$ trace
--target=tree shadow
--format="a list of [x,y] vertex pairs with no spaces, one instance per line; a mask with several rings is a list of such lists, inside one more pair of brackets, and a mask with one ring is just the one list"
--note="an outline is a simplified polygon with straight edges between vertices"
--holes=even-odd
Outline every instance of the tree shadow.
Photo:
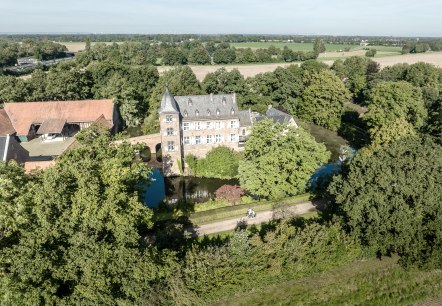
[[346,110],[341,117],[341,121],[342,123],[338,130],[338,135],[342,137],[347,140],[352,147],[358,149],[370,143],[370,136],[368,132],[368,127],[366,123],[362,119],[357,111],[353,110]]

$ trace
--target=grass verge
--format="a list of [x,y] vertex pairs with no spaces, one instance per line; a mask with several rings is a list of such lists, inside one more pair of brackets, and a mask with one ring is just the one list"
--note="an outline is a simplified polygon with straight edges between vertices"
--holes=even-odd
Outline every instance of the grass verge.
[[338,267],[314,276],[291,281],[282,282],[271,286],[260,288],[231,297],[219,303],[219,305],[409,305],[414,302],[433,297],[439,299],[442,288],[442,270],[429,271],[405,270],[397,264],[398,256],[390,258],[386,256],[380,260],[374,258],[363,260],[359,260],[347,265]]

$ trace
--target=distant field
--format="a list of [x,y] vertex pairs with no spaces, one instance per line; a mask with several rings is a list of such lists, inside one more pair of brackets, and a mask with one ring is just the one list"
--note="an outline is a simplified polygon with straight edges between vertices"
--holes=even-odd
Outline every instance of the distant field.
[[[273,42],[245,42],[243,43],[232,43],[229,45],[239,48],[250,48],[254,49],[263,48],[267,48],[272,45],[278,48],[283,48],[286,46],[291,49],[295,51],[313,51],[313,43],[295,43]],[[325,44],[327,52],[331,52],[342,51],[348,48],[351,50],[358,50],[364,48],[358,45],[342,44]],[[403,49],[401,47],[389,46],[368,46],[365,48],[371,48],[375,49],[379,51],[392,52],[399,52]]]
[[[58,43],[66,46],[68,50],[69,51],[73,52],[77,52],[85,49],[85,42],[56,42]],[[91,45],[94,45],[98,43],[99,42],[91,42]],[[103,42],[106,44],[111,44],[114,42]],[[117,44],[121,44],[123,42],[117,42]]]

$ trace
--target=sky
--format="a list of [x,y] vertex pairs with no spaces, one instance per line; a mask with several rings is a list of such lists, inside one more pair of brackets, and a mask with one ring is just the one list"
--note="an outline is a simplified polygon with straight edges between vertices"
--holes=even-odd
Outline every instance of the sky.
[[286,0],[157,0],[75,0],[71,1],[49,0],[0,0],[0,33],[95,33],[182,34],[186,33],[203,34],[284,34],[311,35],[340,35],[438,37],[442,37],[442,0],[312,0],[308,1]]

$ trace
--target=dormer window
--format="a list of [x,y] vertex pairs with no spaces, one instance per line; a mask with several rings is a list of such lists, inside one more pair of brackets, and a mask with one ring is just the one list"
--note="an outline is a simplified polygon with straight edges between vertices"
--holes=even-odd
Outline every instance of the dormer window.
[[210,116],[211,114],[211,112],[208,108],[207,112],[207,116]]
[[188,115],[188,113],[186,109],[183,113],[184,117],[187,117]]
[[222,103],[225,107],[226,103],[226,98],[224,95],[222,99]]
[[192,106],[193,104],[192,100],[191,99],[190,97],[188,100],[188,106]]
[[199,111],[197,109],[195,112],[195,116],[199,116]]
[[232,107],[231,111],[231,115],[234,115],[235,113],[235,111]]
[[216,111],[216,115],[219,116],[220,114],[220,110],[218,108]]

